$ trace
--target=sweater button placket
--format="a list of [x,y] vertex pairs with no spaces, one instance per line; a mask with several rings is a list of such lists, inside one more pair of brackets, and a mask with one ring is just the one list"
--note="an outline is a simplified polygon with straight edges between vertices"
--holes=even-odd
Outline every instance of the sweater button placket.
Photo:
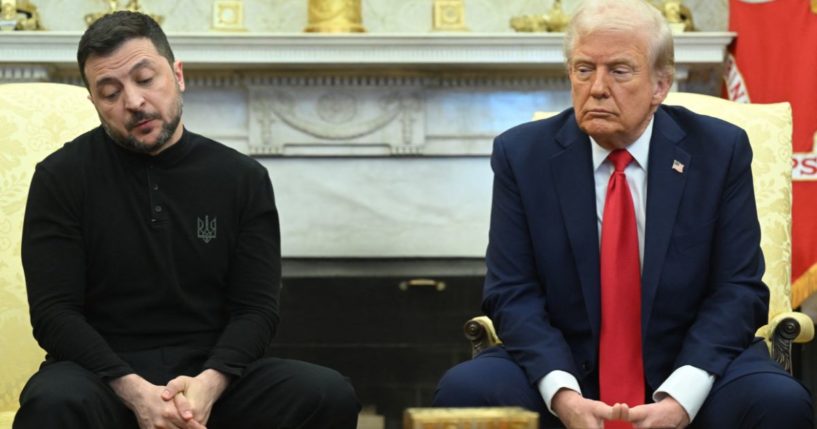
[[151,208],[151,216],[150,220],[151,224],[156,224],[163,215],[164,209],[160,202],[161,200],[159,193],[160,188],[156,180],[155,174],[156,170],[152,163],[148,165],[148,181],[149,197]]

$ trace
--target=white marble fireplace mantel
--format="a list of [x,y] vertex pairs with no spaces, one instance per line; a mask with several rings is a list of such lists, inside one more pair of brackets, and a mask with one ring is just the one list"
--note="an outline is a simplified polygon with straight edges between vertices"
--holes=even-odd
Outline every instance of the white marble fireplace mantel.
[[[530,119],[534,110],[559,111],[570,105],[569,84],[564,75],[561,34],[380,34],[342,35],[209,33],[168,35],[177,58],[184,62],[186,72],[185,123],[188,128],[255,156],[270,170],[281,218],[283,256],[291,258],[482,258],[487,241],[492,175],[488,161],[493,137],[512,126]],[[15,32],[0,34],[0,82],[53,81],[81,84],[74,64],[79,32]],[[679,81],[695,70],[718,70],[733,33],[688,33],[675,36]]]
[[[563,62],[561,33],[502,33],[488,34],[452,33],[410,34],[355,34],[333,35],[322,34],[242,33],[185,33],[168,36],[178,58],[195,67],[218,68],[232,68],[257,65],[272,67],[302,65],[310,66],[331,65],[372,66],[450,66],[455,65],[472,66],[481,65],[515,67],[560,67]],[[80,34],[75,32],[0,32],[0,64],[44,64],[73,67],[76,59],[76,49]],[[721,63],[725,46],[734,38],[734,32],[691,32],[675,35],[676,61],[682,67],[698,64]]]

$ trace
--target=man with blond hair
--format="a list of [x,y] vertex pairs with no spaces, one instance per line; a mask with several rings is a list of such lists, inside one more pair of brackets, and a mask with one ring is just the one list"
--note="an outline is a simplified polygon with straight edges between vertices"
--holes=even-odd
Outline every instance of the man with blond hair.
[[629,427],[648,428],[813,428],[809,392],[771,360],[763,340],[754,338],[754,331],[767,320],[769,294],[761,279],[764,267],[752,182],[750,145],[745,132],[731,124],[681,108],[662,105],[674,78],[673,37],[658,10],[642,0],[593,0],[582,3],[572,19],[565,38],[565,53],[574,106],[551,118],[514,127],[496,138],[491,163],[495,174],[483,309],[492,318],[503,344],[449,370],[440,381],[434,403],[438,406],[521,406],[540,412],[542,427],[595,428]]

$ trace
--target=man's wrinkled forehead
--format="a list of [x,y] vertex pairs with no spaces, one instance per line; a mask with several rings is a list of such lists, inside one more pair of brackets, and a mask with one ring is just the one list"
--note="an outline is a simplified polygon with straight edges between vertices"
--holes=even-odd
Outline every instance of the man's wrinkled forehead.
[[[142,69],[152,69],[155,65],[154,61],[148,58],[143,58],[132,66],[130,68],[128,71],[129,76],[136,73]],[[98,76],[93,85],[98,88],[107,84],[115,83],[118,79],[110,75],[103,74]]]

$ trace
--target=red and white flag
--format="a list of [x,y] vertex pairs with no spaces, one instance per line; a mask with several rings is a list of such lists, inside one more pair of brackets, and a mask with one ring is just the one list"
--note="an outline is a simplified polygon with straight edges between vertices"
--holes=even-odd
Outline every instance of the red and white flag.
[[725,70],[726,93],[730,99],[743,102],[762,103],[789,102],[793,110],[793,155],[792,304],[796,308],[810,295],[817,292],[817,0],[730,0],[729,29],[738,34],[731,47]]

